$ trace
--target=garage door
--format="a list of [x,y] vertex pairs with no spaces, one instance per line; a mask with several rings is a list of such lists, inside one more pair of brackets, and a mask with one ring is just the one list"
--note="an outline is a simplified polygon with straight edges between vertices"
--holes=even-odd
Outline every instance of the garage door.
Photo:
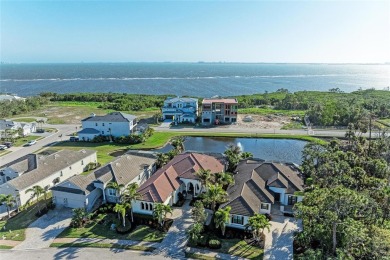
[[173,119],[173,115],[165,115],[165,119]]
[[80,208],[84,207],[84,203],[83,196],[71,194],[74,195],[70,197],[66,196],[56,195],[55,198],[55,204],[59,206],[71,208]]

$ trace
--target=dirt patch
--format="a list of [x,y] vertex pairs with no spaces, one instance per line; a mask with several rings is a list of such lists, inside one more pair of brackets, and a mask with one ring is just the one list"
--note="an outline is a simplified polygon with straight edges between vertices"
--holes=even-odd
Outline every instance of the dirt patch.
[[[289,116],[275,115],[269,115],[265,116],[259,115],[243,114],[239,114],[238,116],[237,123],[235,124],[230,125],[229,128],[246,128],[253,129],[251,128],[264,129],[280,129],[282,126],[291,122],[291,117]],[[248,122],[243,120],[246,116],[250,116],[252,120]]]

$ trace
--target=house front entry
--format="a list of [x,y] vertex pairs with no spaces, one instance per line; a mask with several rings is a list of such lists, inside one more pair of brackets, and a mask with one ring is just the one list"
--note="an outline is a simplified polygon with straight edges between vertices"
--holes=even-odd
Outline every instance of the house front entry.
[[274,193],[275,202],[280,202],[280,193]]
[[193,195],[195,195],[194,189],[194,185],[190,182],[188,185],[187,193]]

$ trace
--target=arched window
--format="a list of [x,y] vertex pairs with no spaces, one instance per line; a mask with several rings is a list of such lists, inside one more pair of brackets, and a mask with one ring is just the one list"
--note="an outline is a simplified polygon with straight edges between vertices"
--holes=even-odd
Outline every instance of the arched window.
[[149,210],[149,208],[148,203],[145,203],[145,209],[148,210]]
[[141,202],[141,209],[144,210],[144,204],[145,203]]
[[198,192],[200,188],[198,184],[196,184],[196,189]]
[[150,204],[150,210],[153,211],[153,204]]

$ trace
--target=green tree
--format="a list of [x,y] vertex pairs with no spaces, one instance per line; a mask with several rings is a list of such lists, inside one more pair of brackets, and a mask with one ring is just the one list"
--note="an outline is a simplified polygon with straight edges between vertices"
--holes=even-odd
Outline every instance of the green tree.
[[229,219],[229,215],[232,207],[228,206],[227,207],[218,209],[215,213],[214,220],[214,221],[216,228],[221,228],[222,234],[223,237],[225,235],[226,223],[227,223]]
[[174,150],[176,150],[178,154],[182,153],[185,149],[184,145],[185,139],[184,137],[180,136],[178,137],[176,137],[172,139],[170,143],[174,148]]
[[121,184],[116,183],[118,182],[112,181],[108,183],[107,186],[108,189],[112,189],[116,191],[116,193],[117,199],[116,197],[117,202],[121,202],[122,192],[125,187],[125,185]]
[[87,223],[88,223],[91,218],[92,214],[88,213],[86,209],[84,208],[75,208],[77,209],[73,209],[73,215],[71,221],[71,226],[78,228],[82,227]]
[[12,194],[4,195],[6,194],[0,194],[0,205],[5,205],[7,210],[8,218],[10,218],[10,209],[15,205],[16,201]]
[[[124,197],[124,201],[129,203],[131,204],[136,200],[138,200],[142,198],[142,196],[139,192],[138,194],[138,189],[139,187],[137,183],[130,183],[126,188],[123,197]],[[131,216],[131,221],[134,222],[133,215],[133,211],[131,206],[130,210]]]
[[218,205],[227,201],[227,194],[225,190],[221,186],[217,184],[215,185],[209,184],[207,187],[206,193],[204,195],[203,201],[206,203],[211,205],[211,208],[214,212],[216,208],[217,203]]
[[191,243],[196,244],[199,240],[201,236],[201,232],[202,233],[204,228],[202,223],[196,222],[191,227],[187,232],[189,236],[189,239]]
[[163,166],[168,163],[169,159],[170,160],[168,155],[164,153],[157,153],[157,157],[156,162],[157,167],[159,168]]
[[154,204],[153,213],[153,217],[158,220],[159,225],[162,227],[164,226],[165,221],[167,214],[172,214],[172,209],[170,205],[166,205],[162,203],[156,203]]
[[205,211],[204,206],[202,202],[198,200],[198,201],[195,202],[191,212],[192,214],[192,216],[195,222],[200,223],[203,225],[206,220],[207,216],[206,212]]
[[38,208],[38,212],[40,213],[41,212],[40,209],[39,204],[38,206],[39,198],[40,196],[45,193],[45,191],[41,186],[37,185],[36,185],[31,188],[26,190],[25,192],[26,194],[31,192],[32,193],[31,197],[32,201],[36,196],[36,199],[37,203],[36,204]]
[[219,172],[214,175],[214,183],[217,184],[217,183],[223,186],[223,187],[227,187],[235,182],[234,178],[232,174],[227,172]]
[[113,209],[115,213],[116,211],[122,218],[122,224],[124,228],[126,225],[126,214],[127,210],[131,208],[131,204],[129,203],[125,203],[121,204],[116,204]]
[[208,184],[211,180],[211,170],[203,169],[201,169],[195,173],[196,177],[200,180],[201,184],[202,184],[201,191],[204,191],[204,189]]
[[270,231],[271,223],[270,225],[269,221],[264,215],[256,213],[256,214],[251,217],[248,219],[248,223],[246,225],[246,229],[250,230],[252,233],[254,239],[259,243],[263,235],[264,229],[266,229],[269,231]]

